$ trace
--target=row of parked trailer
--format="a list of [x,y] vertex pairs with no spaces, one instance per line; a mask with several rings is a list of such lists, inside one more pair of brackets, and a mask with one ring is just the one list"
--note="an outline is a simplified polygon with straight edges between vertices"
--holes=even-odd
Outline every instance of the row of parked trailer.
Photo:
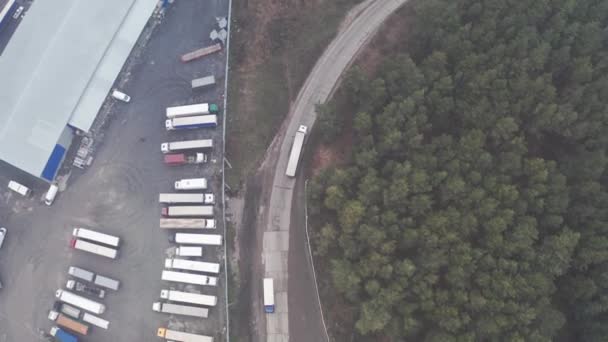
[[[208,181],[204,178],[186,178],[177,180],[173,184],[174,192],[160,193],[158,200],[161,206],[160,229],[170,231],[170,240],[176,244],[174,257],[166,258],[161,273],[161,280],[170,285],[160,291],[160,300],[152,303],[152,310],[164,314],[200,319],[209,318],[209,311],[218,304],[217,296],[201,293],[210,288],[217,288],[221,264],[202,260],[203,248],[222,245],[223,239],[221,234],[205,234],[217,228],[215,213],[216,197],[209,189]],[[217,105],[205,103],[166,108],[166,130],[204,128],[212,128],[217,126],[219,109]],[[212,139],[191,140],[166,142],[161,145],[161,150],[164,154],[164,163],[170,166],[206,163],[209,158],[208,154],[214,146]],[[212,342],[214,337],[160,327],[157,331],[157,336],[172,341]],[[189,292],[193,285],[200,286],[199,293]]]
[[120,286],[119,281],[76,266],[70,266],[68,269],[68,274],[71,278],[66,281],[66,289],[58,289],[55,293],[56,300],[52,308],[49,312],[48,318],[57,325],[51,328],[50,334],[62,341],[78,341],[78,337],[72,333],[74,333],[85,336],[89,334],[91,325],[105,330],[109,329],[110,322],[100,317],[106,310],[106,306],[97,300],[106,298],[107,290],[118,291]]

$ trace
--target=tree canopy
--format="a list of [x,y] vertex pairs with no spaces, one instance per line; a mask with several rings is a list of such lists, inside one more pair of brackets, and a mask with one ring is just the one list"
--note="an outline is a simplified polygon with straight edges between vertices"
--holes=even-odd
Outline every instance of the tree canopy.
[[[309,194],[313,212],[321,223],[315,235],[316,252],[328,261],[333,287],[357,308],[356,332],[362,336],[385,336],[420,341],[550,341],[557,337],[583,341],[606,341],[608,334],[608,156],[608,2],[596,0],[424,0],[414,5],[416,23],[406,46],[408,53],[389,57],[372,80],[355,68],[343,84],[349,103],[357,109],[353,121],[355,139],[351,166],[327,170],[315,178]],[[336,132],[335,106],[327,104],[321,112],[325,139]]]

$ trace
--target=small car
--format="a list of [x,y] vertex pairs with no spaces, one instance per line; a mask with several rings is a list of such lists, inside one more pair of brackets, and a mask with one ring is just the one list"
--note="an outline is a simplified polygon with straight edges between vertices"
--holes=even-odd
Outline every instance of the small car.
[[112,97],[116,99],[127,103],[130,102],[131,98],[130,96],[124,93],[117,90],[113,90],[112,95]]
[[3,227],[0,227],[0,248],[1,248],[5,239],[6,233],[7,233],[7,229]]

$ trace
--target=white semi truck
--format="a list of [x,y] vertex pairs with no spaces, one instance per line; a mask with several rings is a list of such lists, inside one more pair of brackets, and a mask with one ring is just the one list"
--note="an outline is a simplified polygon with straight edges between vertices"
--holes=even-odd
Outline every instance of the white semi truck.
[[93,243],[83,240],[75,238],[72,238],[71,243],[71,247],[80,250],[95,254],[109,258],[116,259],[118,252],[116,249],[111,248],[98,244]]
[[159,193],[159,203],[175,203],[179,204],[186,203],[215,204],[215,198],[214,194],[210,193]]
[[208,295],[193,293],[163,289],[162,289],[160,294],[160,298],[176,302],[188,303],[192,304],[208,306],[212,307],[217,305],[217,297]]
[[175,242],[181,244],[207,245],[216,246],[222,246],[222,236],[215,234],[204,234],[182,233],[175,233]]
[[190,140],[182,141],[166,142],[161,144],[161,151],[164,153],[168,153],[188,150],[192,150],[211,149],[213,146],[213,139],[200,139],[198,140]]
[[173,206],[163,207],[161,210],[161,215],[165,217],[212,217],[214,214],[214,207],[210,205],[201,205],[197,206]]
[[153,311],[170,314],[195,317],[206,318],[208,317],[208,310],[209,309],[205,308],[183,305],[159,302],[155,302],[152,307]]
[[216,223],[214,219],[195,219],[181,218],[183,219],[175,218],[160,218],[160,228],[163,229],[216,229]]
[[118,247],[120,243],[120,238],[115,236],[89,229],[85,228],[81,228],[75,227],[73,231],[72,235],[77,238],[85,239],[114,247]]
[[296,172],[299,161],[301,157],[301,153],[305,138],[307,130],[307,126],[300,125],[297,132],[295,134],[294,141],[291,150],[286,170],[286,175],[290,177],[295,177]]
[[184,259],[174,258],[165,258],[165,268],[170,269],[176,269],[194,271],[208,273],[219,274],[220,268],[220,263],[214,263]]
[[97,314],[102,314],[105,310],[105,305],[75,294],[66,290],[58,289],[55,294],[56,298],[63,302],[67,303],[85,310]]
[[204,178],[194,178],[192,179],[183,179],[179,180],[174,183],[175,190],[203,190],[207,189],[208,183],[207,185],[207,180]]
[[161,280],[180,283],[199,285],[217,286],[217,278],[204,275],[182,272],[163,270],[161,276]]

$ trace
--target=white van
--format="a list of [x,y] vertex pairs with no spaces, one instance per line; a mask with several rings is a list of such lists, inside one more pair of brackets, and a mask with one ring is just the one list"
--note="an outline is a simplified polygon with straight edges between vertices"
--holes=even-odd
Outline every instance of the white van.
[[44,203],[49,206],[52,205],[53,202],[57,194],[59,189],[57,184],[53,183],[52,183],[49,188],[49,189],[46,194],[45,198]]
[[9,189],[18,193],[22,195],[23,196],[29,196],[31,192],[31,189],[17,182],[13,181],[9,181],[8,186]]
[[130,102],[131,97],[126,94],[115,89],[112,93],[112,97],[116,99],[127,103]]

